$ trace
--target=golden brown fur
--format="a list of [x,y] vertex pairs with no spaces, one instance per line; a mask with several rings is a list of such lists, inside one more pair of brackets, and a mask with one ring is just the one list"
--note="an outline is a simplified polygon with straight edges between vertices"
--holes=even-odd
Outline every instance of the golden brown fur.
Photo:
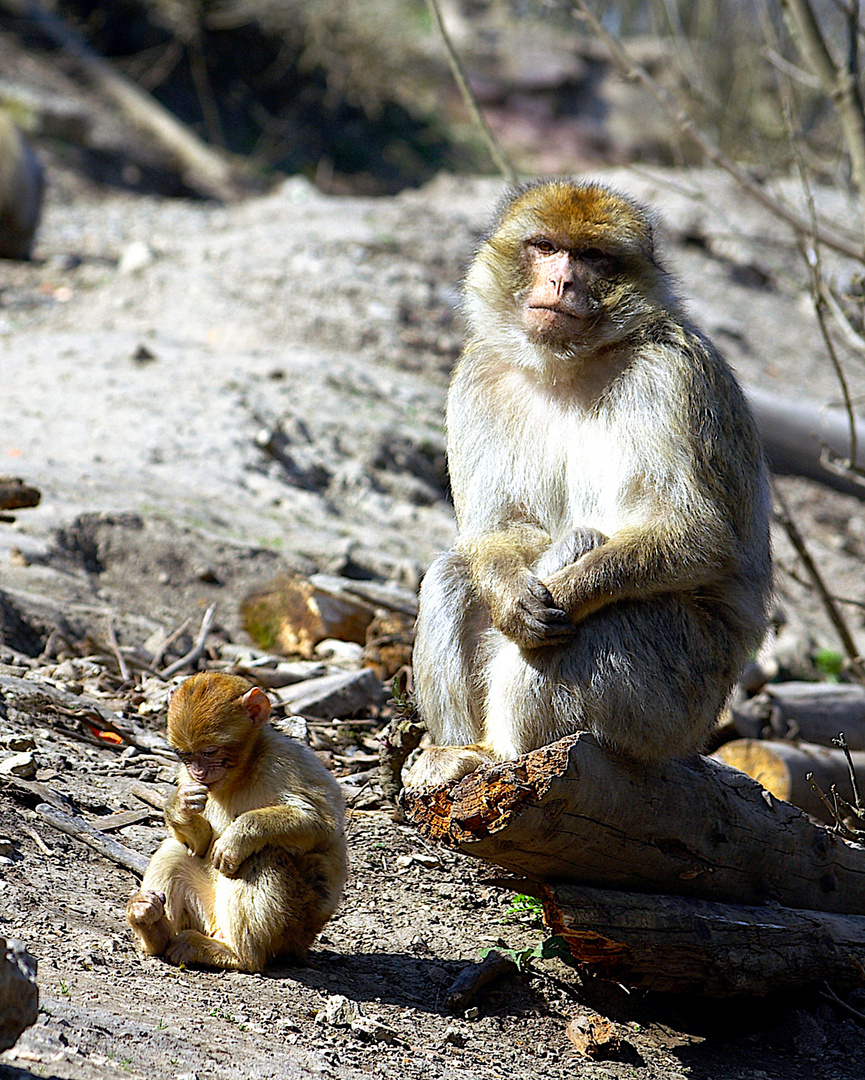
[[191,676],[174,692],[169,703],[168,738],[182,760],[178,789],[166,804],[165,815],[169,835],[152,858],[139,891],[127,903],[127,917],[142,950],[177,964],[195,964],[258,972],[277,954],[303,960],[312,941],[336,909],[347,874],[343,800],[338,783],[309,749],[268,725],[269,703],[263,692],[240,677],[210,673]]
[[509,759],[576,730],[588,730],[609,747],[638,759],[659,760],[700,749],[744,662],[763,637],[770,580],[767,483],[756,430],[734,376],[714,347],[684,316],[655,252],[651,219],[640,206],[600,185],[552,180],[520,189],[510,197],[468,272],[465,288],[469,335],[450,387],[447,415],[449,464],[459,532],[455,547],[433,563],[422,588],[414,666],[420,709],[438,749],[423,754],[407,781],[415,787],[457,777],[489,759]]

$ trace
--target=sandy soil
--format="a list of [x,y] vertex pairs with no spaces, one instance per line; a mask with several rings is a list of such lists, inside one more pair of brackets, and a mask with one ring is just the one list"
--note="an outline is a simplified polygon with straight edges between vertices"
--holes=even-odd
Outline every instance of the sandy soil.
[[[91,190],[57,174],[34,264],[0,266],[0,471],[21,475],[42,490],[42,504],[0,527],[0,584],[42,641],[64,616],[76,641],[106,642],[112,628],[123,646],[142,645],[218,603],[218,643],[244,642],[237,606],[244,594],[282,569],[322,570],[415,588],[426,564],[454,535],[443,458],[442,406],[449,368],[459,348],[457,281],[500,188],[497,182],[442,178],[425,190],[380,200],[321,197],[303,180],[289,180],[270,195],[227,208]],[[545,936],[542,927],[511,912],[513,890],[496,883],[497,872],[446,851],[430,851],[367,787],[350,814],[351,877],[340,912],[321,936],[309,967],[272,970],[261,976],[175,970],[135,955],[122,915],[135,876],[46,825],[34,808],[39,800],[0,784],[0,833],[10,841],[0,859],[0,933],[23,939],[40,962],[41,1018],[0,1061],[0,1076],[234,1078],[318,1075],[340,1077],[640,1077],[646,1080],[865,1077],[861,1030],[814,992],[777,1000],[726,1004],[654,998],[586,984],[557,961],[533,961],[529,971],[485,989],[470,1016],[450,1015],[443,1001],[454,976],[487,948],[530,949]],[[830,402],[839,396],[807,307],[806,287],[788,236],[745,202],[722,176],[707,173],[620,174],[616,180],[663,211],[670,252],[697,317],[749,382],[813,401]],[[36,777],[91,820],[144,806],[129,790],[132,780],[169,784],[173,767],[157,755],[119,753],[84,737],[67,715],[23,706],[0,686],[0,747],[32,750]],[[865,518],[859,501],[795,479],[784,486],[837,593],[860,599]],[[94,644],[95,661],[50,665],[27,657],[8,631],[0,676],[50,676],[57,684],[159,731],[160,700],[121,683]],[[564,1036],[568,1019],[593,1008],[612,1018],[626,1045],[619,1061],[580,1060]],[[814,598],[783,570],[793,559],[779,535],[779,599],[792,623],[821,644],[837,647]],[[349,788],[362,771],[337,760],[372,754],[388,708],[375,707],[337,729],[330,756]],[[315,1020],[328,998],[341,993],[380,1023],[378,1042]],[[162,833],[156,815],[114,834],[138,852],[150,853]],[[852,629],[862,638],[862,609],[850,606]]]

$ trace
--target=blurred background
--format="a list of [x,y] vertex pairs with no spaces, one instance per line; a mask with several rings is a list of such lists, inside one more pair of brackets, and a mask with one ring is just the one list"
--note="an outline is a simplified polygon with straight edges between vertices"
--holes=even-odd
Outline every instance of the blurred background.
[[[486,147],[452,75],[442,38],[425,0],[47,0],[40,5],[0,1],[0,105],[12,109],[19,123],[98,181],[183,195],[186,188],[157,142],[131,135],[78,91],[88,80],[80,46],[105,59],[211,145],[244,157],[264,183],[275,173],[306,175],[325,193],[384,194],[424,183],[442,169],[464,174],[495,171]],[[441,13],[475,96],[504,152],[518,171],[529,175],[619,163],[700,164],[703,151],[672,117],[663,113],[640,82],[623,78],[605,45],[569,0],[440,0]],[[844,169],[837,115],[817,75],[803,62],[776,0],[596,0],[591,9],[638,63],[721,150],[759,174],[788,172],[800,155],[816,176],[836,180]],[[808,6],[843,63],[858,74],[858,4],[853,0],[816,0]]]

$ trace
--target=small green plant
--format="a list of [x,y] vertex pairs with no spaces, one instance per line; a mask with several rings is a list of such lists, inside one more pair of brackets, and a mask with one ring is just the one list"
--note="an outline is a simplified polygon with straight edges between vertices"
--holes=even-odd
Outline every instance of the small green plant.
[[508,920],[540,925],[543,921],[543,908],[541,903],[537,898],[524,894],[516,894],[512,899],[504,917]]
[[61,995],[68,996],[70,993],[70,989],[65,979],[60,978],[59,982],[60,992]]
[[166,1030],[167,1025],[162,1017],[157,1022],[156,1026],[156,1030],[159,1031]]
[[814,657],[814,663],[818,670],[826,677],[827,681],[837,682],[843,668],[844,660],[843,654],[835,650],[828,648],[821,648],[816,653]]
[[537,946],[520,949],[514,949],[500,948],[496,950],[487,950],[482,954],[481,958],[485,957],[490,951],[496,951],[513,961],[520,973],[528,969],[532,960],[557,958],[570,965],[575,967],[570,951],[564,938],[560,935],[552,935],[542,940]]

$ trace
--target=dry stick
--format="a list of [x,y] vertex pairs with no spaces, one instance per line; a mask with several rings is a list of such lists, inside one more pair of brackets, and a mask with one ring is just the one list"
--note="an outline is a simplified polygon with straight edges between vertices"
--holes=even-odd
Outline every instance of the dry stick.
[[[786,223],[798,233],[813,236],[811,224],[791,209],[762,189],[760,185],[723,153],[703,134],[684,108],[676,104],[672,98],[644,68],[634,62],[618,40],[603,25],[582,0],[571,0],[573,17],[588,22],[596,34],[603,40],[627,80],[641,82],[664,112],[682,132],[694,140],[711,161],[734,178],[740,187],[775,216]],[[865,261],[863,248],[839,236],[820,230],[815,238],[828,247],[861,262]]]
[[[777,557],[774,561],[776,566],[780,566],[791,579],[801,586],[807,589],[812,588],[812,582],[806,580],[802,577],[791,567],[787,565],[779,559]],[[836,604],[842,604],[865,609],[865,601],[837,595],[833,593],[832,598]]]
[[[841,389],[848,420],[850,441],[846,468],[849,473],[857,472],[857,429],[855,413],[847,379],[826,321],[826,288],[823,274],[819,243],[816,238],[818,233],[818,221],[813,192],[805,167],[800,143],[796,135],[790,111],[789,97],[782,93],[782,110],[788,133],[788,140],[794,152],[800,183],[805,196],[813,233],[810,238],[800,237],[800,250],[810,272],[812,301],[821,334]],[[824,443],[824,457],[827,449]]]
[[165,805],[165,798],[162,793],[150,787],[139,781],[134,781],[129,786],[130,793],[157,810],[163,810]]
[[147,857],[104,835],[96,828],[82,818],[58,810],[41,802],[36,808],[36,812],[46,821],[57,829],[90,846],[104,856],[142,877],[150,861]]
[[519,968],[513,960],[494,950],[490,950],[482,960],[463,969],[449,988],[446,994],[446,1005],[451,1011],[460,1012],[465,1010],[480,990],[491,981],[500,977],[519,973]]
[[165,653],[169,646],[181,636],[190,625],[191,620],[186,618],[179,627],[167,636],[159,645],[153,655],[151,666],[154,670],[158,668],[162,662]]
[[782,0],[782,7],[787,17],[787,24],[800,52],[820,81],[824,92],[833,104],[838,113],[844,135],[845,144],[850,157],[853,182],[861,201],[865,199],[865,111],[858,84],[858,74],[855,50],[851,56],[852,67],[848,69],[835,61],[830,52],[823,34],[816,20],[811,0]]
[[865,674],[859,653],[848,627],[812,558],[801,534],[777,485],[773,483],[773,492],[776,503],[775,517],[785,530],[792,544],[800,558],[820,597],[826,612],[837,632],[850,663],[850,669],[861,682],[865,683]]
[[108,631],[110,647],[118,662],[121,679],[125,682],[131,681],[130,673],[125,660],[121,652],[115,630],[113,616],[108,619]]
[[469,86],[458,55],[444,24],[439,5],[438,0],[427,0],[428,7],[445,46],[452,72],[469,111],[480,130],[486,142],[489,153],[502,175],[513,185],[518,182],[517,173],[500,148],[496,139],[481,111],[476,99]]
[[22,831],[30,837],[45,856],[52,857],[54,853],[45,843],[39,835],[34,829],[22,825]]
[[198,637],[192,649],[182,657],[164,669],[159,675],[163,680],[167,680],[187,666],[195,664],[204,654],[207,638],[211,630],[216,610],[216,603],[208,607],[203,617]]
[[827,982],[823,983],[824,990],[819,993],[819,996],[830,1002],[845,1011],[862,1025],[865,1025],[865,1014],[855,1009],[837,995],[831,988]]

